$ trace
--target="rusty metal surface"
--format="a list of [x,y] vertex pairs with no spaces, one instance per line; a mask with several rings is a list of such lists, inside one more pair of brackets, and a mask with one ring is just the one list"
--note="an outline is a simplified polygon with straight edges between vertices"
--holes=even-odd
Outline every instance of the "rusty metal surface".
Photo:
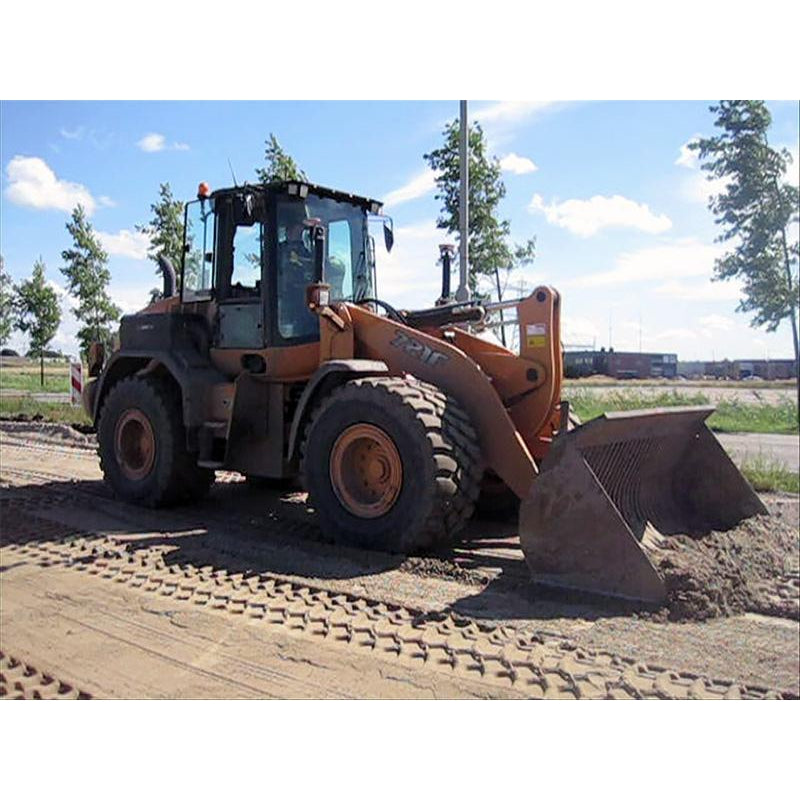
[[534,579],[547,584],[658,603],[664,600],[664,585],[639,542],[649,527],[657,534],[696,533],[728,529],[744,519],[768,511],[704,423],[713,406],[609,413],[558,437],[520,511],[520,540]]

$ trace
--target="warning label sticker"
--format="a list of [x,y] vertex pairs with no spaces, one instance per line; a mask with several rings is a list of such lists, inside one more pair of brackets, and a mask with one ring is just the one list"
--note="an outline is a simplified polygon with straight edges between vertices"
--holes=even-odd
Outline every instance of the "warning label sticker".
[[546,323],[539,323],[535,324],[530,324],[526,325],[526,341],[527,347],[532,348],[545,347],[547,343],[547,327]]

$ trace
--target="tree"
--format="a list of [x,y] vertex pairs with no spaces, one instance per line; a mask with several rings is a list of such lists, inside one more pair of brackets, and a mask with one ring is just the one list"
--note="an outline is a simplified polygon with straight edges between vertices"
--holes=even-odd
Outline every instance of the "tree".
[[86,358],[91,342],[96,341],[109,346],[112,341],[111,324],[119,319],[120,309],[111,301],[108,291],[110,273],[106,265],[108,258],[95,234],[82,206],[78,205],[72,212],[71,221],[65,225],[75,244],[72,249],[61,251],[65,265],[61,270],[67,280],[69,293],[77,299],[78,307],[73,312],[82,325],[77,334],[82,356]]
[[755,313],[750,325],[775,331],[781,322],[788,319],[792,328],[795,361],[800,366],[800,341],[798,337],[798,241],[790,242],[790,231],[799,220],[800,190],[782,179],[792,159],[787,150],[778,151],[769,146],[767,132],[771,124],[771,116],[764,101],[722,101],[709,109],[716,115],[715,126],[722,130],[719,135],[697,140],[689,146],[698,152],[704,171],[727,182],[723,192],[710,198],[709,207],[724,232],[716,240],[729,243],[732,248],[715,263],[715,280],[727,280],[737,277],[744,280],[744,295],[736,310]]
[[[174,199],[169,182],[159,185],[159,201],[150,206],[153,217],[147,224],[136,226],[137,231],[146,234],[150,239],[147,256],[157,265],[159,254],[169,259],[176,271],[177,284],[176,289],[180,292],[180,269],[183,255],[184,233],[184,202]],[[157,299],[162,295],[158,290],[152,290],[151,297]],[[157,274],[161,274],[160,269]]]
[[[507,192],[502,179],[499,158],[488,156],[483,131],[479,123],[473,123],[469,130],[469,256],[470,270],[469,283],[472,294],[487,296],[480,283],[481,276],[490,284],[489,295],[496,291],[498,300],[502,300],[512,270],[533,262],[535,256],[535,237],[520,245],[513,244],[510,239],[510,221],[498,219],[498,205]],[[460,173],[460,155],[459,151],[460,129],[459,120],[453,120],[443,130],[444,144],[439,148],[423,156],[436,175],[437,199],[443,203],[436,226],[453,234],[459,231]]]
[[293,158],[284,151],[274,134],[270,133],[268,138],[265,142],[265,159],[267,163],[266,169],[262,167],[256,169],[257,180],[261,183],[267,183],[292,180],[303,181],[308,181],[305,172],[299,168]]
[[28,335],[30,343],[30,354],[40,359],[40,376],[41,386],[44,387],[44,373],[43,362],[45,349],[57,332],[61,319],[61,311],[57,292],[45,282],[45,265],[41,257],[34,263],[32,276],[29,280],[21,282],[17,288],[14,304],[16,329]]
[[0,346],[5,345],[9,338],[13,327],[14,319],[14,310],[13,306],[14,294],[14,286],[9,275],[6,273],[3,256],[0,254]]

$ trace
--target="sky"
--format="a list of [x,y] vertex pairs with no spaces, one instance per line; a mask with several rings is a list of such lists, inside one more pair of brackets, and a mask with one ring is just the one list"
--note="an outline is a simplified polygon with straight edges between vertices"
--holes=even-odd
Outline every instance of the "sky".
[[[263,164],[264,141],[271,131],[315,183],[382,200],[395,225],[395,249],[387,255],[378,236],[378,291],[381,298],[400,308],[430,307],[439,294],[438,244],[454,240],[435,227],[440,205],[423,155],[441,144],[443,126],[458,115],[458,101],[248,102],[36,102],[3,102],[0,108],[0,249],[14,281],[28,277],[38,256],[45,260],[47,277],[60,292],[65,316],[52,347],[76,354],[76,321],[63,286],[61,251],[71,244],[65,226],[74,205],[82,202],[109,256],[112,299],[128,314],[142,307],[159,280],[146,256],[147,242],[135,226],[147,222],[161,182],[169,182],[176,197],[192,200],[201,180],[218,189],[232,184],[231,166],[239,183],[254,179],[254,168]],[[562,338],[566,345],[678,353],[679,359],[791,358],[792,348],[788,322],[772,333],[750,327],[750,316],[735,311],[741,293],[737,283],[712,281],[713,263],[725,250],[715,239],[720,232],[706,206],[710,185],[685,144],[715,131],[708,101],[540,102],[469,102],[469,115],[484,127],[490,154],[500,159],[507,193],[498,211],[519,243],[535,235],[538,253],[533,264],[513,275],[512,290],[526,293],[544,282],[562,292]],[[786,179],[798,183],[798,101],[768,102],[773,117],[770,144],[790,149],[794,158]],[[16,333],[9,345],[23,351],[27,343]]]

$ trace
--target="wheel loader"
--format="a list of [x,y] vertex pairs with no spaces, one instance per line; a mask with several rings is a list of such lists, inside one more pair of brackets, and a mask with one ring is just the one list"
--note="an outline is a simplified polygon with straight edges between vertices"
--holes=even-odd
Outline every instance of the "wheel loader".
[[386,248],[391,249],[394,232],[378,201],[298,181],[210,190],[205,183],[186,208],[184,250],[179,283],[173,266],[163,258],[164,295],[138,313],[121,318],[118,346],[107,358],[102,346],[92,346],[84,404],[96,424],[102,471],[114,494],[126,502],[158,506],[199,500],[214,481],[215,470],[235,470],[253,480],[301,477],[323,532],[335,542],[404,554],[442,547],[462,535],[476,505],[518,499],[520,543],[535,582],[657,604],[665,599],[665,586],[647,554],[661,536],[728,528],[766,509],[704,423],[712,406],[607,414],[582,425],[573,425],[567,402],[562,399],[561,296],[544,285],[514,304],[519,336],[518,354],[481,334],[489,306],[443,298],[437,305],[417,311],[399,310],[378,297],[374,238],[370,233],[381,220]]

